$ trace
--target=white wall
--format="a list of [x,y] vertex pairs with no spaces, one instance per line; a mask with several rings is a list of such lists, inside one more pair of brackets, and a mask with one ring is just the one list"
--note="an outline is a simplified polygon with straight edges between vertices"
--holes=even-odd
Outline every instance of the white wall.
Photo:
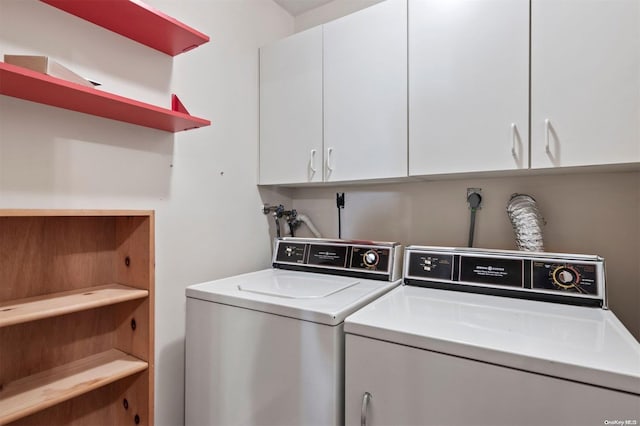
[[383,0],[334,0],[295,17],[295,32],[299,32],[304,30],[333,20],[382,1]]
[[171,92],[177,94],[192,114],[213,120],[210,127],[172,134],[0,96],[0,208],[156,209],[156,425],[178,425],[183,423],[183,399],[185,287],[191,284],[269,266],[271,251],[268,219],[258,211],[263,201],[288,203],[286,194],[256,189],[258,140],[258,47],[292,33],[294,19],[270,0],[144,0],[149,4],[211,36],[212,42],[173,58],[34,0],[1,0],[0,5],[0,53],[48,55],[82,75],[101,81],[103,90],[169,108]]

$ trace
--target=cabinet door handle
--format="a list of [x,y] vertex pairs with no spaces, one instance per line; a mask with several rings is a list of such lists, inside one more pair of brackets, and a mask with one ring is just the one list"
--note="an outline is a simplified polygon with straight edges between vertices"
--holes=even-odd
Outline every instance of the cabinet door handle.
[[317,171],[317,170],[315,166],[315,158],[317,150],[315,149],[311,149],[310,154],[310,169],[312,173],[316,173]]
[[551,125],[549,119],[545,119],[544,123],[545,127],[545,149],[546,153],[550,154],[550,129]]
[[331,147],[327,149],[327,168],[329,171],[333,171],[332,159],[333,147],[332,149]]
[[517,127],[515,123],[511,123],[511,130],[512,144],[511,151],[512,155],[516,160],[517,158],[516,146],[517,144]]
[[361,426],[367,426],[367,418],[368,408],[371,398],[372,400],[372,396],[369,392],[365,392],[363,395],[361,410]]

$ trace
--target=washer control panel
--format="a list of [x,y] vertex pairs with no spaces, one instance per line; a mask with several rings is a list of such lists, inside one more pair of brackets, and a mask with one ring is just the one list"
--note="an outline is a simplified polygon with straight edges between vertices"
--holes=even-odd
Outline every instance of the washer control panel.
[[411,246],[405,252],[405,284],[531,299],[582,305],[606,307],[604,283],[604,259],[596,256],[565,254],[534,253],[513,251]]
[[311,271],[379,279],[391,280],[400,279],[401,275],[401,269],[402,247],[396,243],[388,243],[364,241],[310,239],[294,238],[277,238],[273,262],[274,267],[286,269],[306,270]]

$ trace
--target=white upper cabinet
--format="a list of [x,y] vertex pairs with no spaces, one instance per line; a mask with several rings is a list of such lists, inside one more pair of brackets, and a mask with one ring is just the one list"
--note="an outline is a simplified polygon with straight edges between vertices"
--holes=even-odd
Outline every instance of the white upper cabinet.
[[534,168],[640,162],[640,0],[532,0],[531,81],[531,164]]
[[322,98],[322,27],[317,27],[291,36],[260,49],[260,184],[280,184],[314,182],[321,182],[323,178],[322,141],[323,143]]
[[407,176],[407,9],[406,0],[388,0],[324,25],[324,125],[325,181],[340,181]]
[[629,163],[640,163],[640,0],[386,0],[365,9],[292,36],[260,49],[260,184],[290,184],[368,180],[412,176]]
[[480,171],[506,170],[529,168],[528,120],[529,84],[529,0],[409,0],[409,175],[422,175]]

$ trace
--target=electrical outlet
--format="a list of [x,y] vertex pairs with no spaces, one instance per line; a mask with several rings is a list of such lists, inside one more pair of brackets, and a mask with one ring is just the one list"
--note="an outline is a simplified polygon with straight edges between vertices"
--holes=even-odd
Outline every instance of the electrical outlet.
[[482,202],[482,188],[467,188],[467,203],[469,204],[469,208],[474,209],[480,209]]
[[475,193],[479,193],[478,194],[482,195],[482,189],[480,188],[467,188],[467,194],[466,192],[467,199],[471,194]]

